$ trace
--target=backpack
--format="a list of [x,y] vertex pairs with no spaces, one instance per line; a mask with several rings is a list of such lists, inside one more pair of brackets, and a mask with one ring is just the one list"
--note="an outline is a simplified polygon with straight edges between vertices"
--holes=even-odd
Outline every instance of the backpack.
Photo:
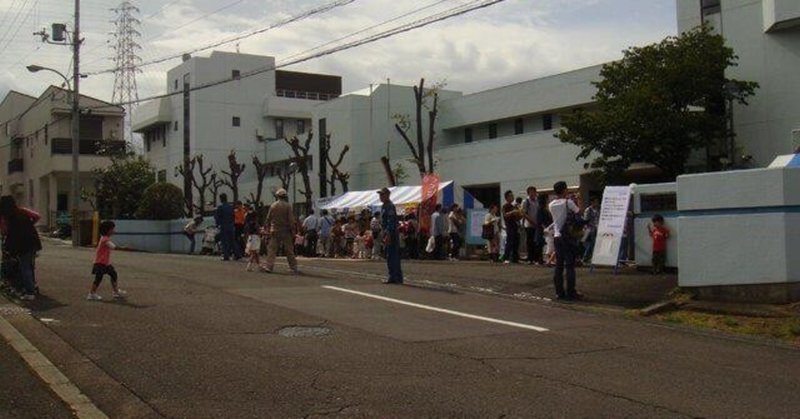
[[561,229],[561,236],[571,245],[578,246],[584,235],[584,228],[587,223],[587,221],[577,213],[570,210],[567,203],[567,216],[564,225]]

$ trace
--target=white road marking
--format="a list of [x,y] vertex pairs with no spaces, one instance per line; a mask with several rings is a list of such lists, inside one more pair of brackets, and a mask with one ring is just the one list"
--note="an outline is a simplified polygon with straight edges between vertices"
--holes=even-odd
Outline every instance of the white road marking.
[[549,329],[537,326],[520,323],[480,316],[462,312],[435,307],[377,295],[338,287],[332,286],[322,286],[322,288],[361,296],[407,306],[461,317],[493,323],[529,330],[540,332],[547,332]]
[[50,388],[56,394],[72,409],[77,417],[81,419],[109,419],[106,415],[93,404],[91,400],[87,397],[54,365],[15,328],[7,320],[0,316],[0,333],[11,346],[15,349],[31,368]]

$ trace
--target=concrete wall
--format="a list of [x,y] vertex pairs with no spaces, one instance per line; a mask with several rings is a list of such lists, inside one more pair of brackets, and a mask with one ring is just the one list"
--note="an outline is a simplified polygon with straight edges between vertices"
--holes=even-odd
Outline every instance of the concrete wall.
[[[183,227],[188,223],[188,219],[176,220],[114,220],[116,226],[113,240],[117,246],[127,249],[139,251],[163,253],[189,253],[189,242],[183,233]],[[199,252],[202,246],[203,233],[197,233],[196,238],[196,252]],[[213,219],[209,217],[201,224],[200,229],[213,224]]]
[[800,282],[800,272],[795,250],[800,246],[797,209],[800,205],[800,169],[771,168],[745,171],[714,173],[678,177],[678,206],[681,213],[678,230],[680,235],[679,252],[680,267],[679,284],[686,287],[698,287],[765,284],[783,284]]

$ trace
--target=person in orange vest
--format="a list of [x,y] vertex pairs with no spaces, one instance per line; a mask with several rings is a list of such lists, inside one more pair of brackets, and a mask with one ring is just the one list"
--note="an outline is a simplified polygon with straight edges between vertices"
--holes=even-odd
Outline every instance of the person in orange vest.
[[236,200],[234,207],[234,224],[235,230],[234,232],[235,236],[234,240],[237,242],[239,249],[244,249],[245,247],[244,229],[247,210],[241,201]]

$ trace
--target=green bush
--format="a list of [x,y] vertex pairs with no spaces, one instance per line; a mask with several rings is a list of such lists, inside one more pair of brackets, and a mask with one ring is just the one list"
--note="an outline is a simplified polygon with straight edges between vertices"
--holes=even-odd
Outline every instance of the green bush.
[[183,193],[180,188],[172,184],[165,182],[160,182],[152,185],[145,189],[142,199],[136,213],[136,219],[159,220],[167,220],[181,218],[183,215]]

